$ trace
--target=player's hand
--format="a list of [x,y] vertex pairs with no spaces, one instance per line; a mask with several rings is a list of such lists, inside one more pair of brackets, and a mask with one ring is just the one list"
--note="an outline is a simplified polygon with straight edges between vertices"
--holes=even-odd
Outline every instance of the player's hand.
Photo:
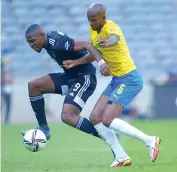
[[110,70],[108,64],[105,63],[101,65],[100,68],[100,73],[105,76],[110,76]]
[[106,42],[106,39],[101,37],[96,41],[100,44],[102,44]]
[[73,67],[77,66],[77,60],[65,60],[67,61],[63,61],[63,67],[67,69],[73,68]]

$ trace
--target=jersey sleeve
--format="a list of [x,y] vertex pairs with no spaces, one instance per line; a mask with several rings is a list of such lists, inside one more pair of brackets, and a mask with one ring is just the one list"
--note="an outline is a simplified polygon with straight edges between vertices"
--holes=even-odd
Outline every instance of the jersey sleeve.
[[106,32],[108,36],[112,35],[116,35],[119,36],[120,32],[120,30],[117,24],[115,23],[110,23],[107,25]]
[[52,41],[52,38],[49,38],[49,44],[53,44],[53,48],[54,50],[69,51],[75,51],[75,40],[74,40],[63,33],[61,32],[56,32],[55,37]]

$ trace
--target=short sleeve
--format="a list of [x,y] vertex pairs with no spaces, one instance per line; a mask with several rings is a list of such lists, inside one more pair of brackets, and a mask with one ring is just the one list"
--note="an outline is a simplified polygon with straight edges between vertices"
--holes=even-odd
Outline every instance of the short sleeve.
[[75,49],[75,40],[74,40],[63,33],[61,32],[57,32],[56,30],[55,36],[54,38],[50,38],[49,36],[49,44],[53,45],[53,49],[57,50],[66,51],[74,51]]
[[117,24],[112,22],[108,24],[106,30],[106,31],[109,37],[111,35],[115,35],[119,36],[120,32],[120,30]]
[[56,40],[56,42],[54,48],[58,50],[69,51],[74,51],[75,49],[75,40],[72,39],[68,37],[64,36],[59,38]]

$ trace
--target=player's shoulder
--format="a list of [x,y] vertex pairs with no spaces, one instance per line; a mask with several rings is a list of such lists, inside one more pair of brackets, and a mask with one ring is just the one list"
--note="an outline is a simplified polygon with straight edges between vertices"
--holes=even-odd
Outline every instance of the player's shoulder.
[[68,36],[64,33],[59,31],[51,31],[47,33],[47,37],[52,39],[56,39]]
[[106,23],[106,24],[108,27],[111,26],[119,27],[118,24],[111,20],[107,20]]
[[68,39],[68,37],[65,33],[58,31],[51,31],[47,33],[47,35],[48,47],[53,49],[54,47],[54,50],[56,46],[57,46],[63,42]]

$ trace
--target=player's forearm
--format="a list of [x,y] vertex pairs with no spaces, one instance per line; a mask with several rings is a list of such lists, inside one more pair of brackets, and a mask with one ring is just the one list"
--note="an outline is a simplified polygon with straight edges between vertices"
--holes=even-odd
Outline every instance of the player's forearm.
[[99,51],[97,50],[96,49],[92,44],[88,43],[87,44],[86,42],[85,47],[95,60],[98,62],[103,59],[102,58],[102,57]]
[[90,63],[94,61],[95,61],[95,57],[94,59],[90,54],[88,54],[83,57],[79,59],[77,59],[77,65],[85,64]]
[[119,40],[119,37],[116,35],[110,35],[109,39],[106,41],[106,47],[107,47],[117,44]]
[[105,42],[107,42],[107,47],[117,44],[117,42],[115,40],[109,39]]

